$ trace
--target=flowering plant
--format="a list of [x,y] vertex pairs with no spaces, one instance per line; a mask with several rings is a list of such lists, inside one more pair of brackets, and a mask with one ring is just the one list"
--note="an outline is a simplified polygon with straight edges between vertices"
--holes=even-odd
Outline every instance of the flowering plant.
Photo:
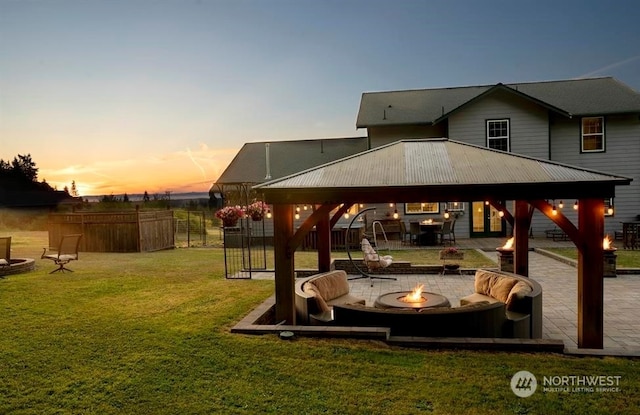
[[261,201],[256,201],[246,207],[246,212],[254,221],[258,221],[263,219],[264,215],[268,209],[268,205]]
[[242,219],[245,215],[245,212],[243,208],[237,205],[235,206],[228,206],[223,208],[216,212],[216,217],[222,220],[224,226],[234,226],[241,217]]
[[449,247],[442,250],[442,252],[446,254],[455,254],[459,252],[458,248],[456,247]]

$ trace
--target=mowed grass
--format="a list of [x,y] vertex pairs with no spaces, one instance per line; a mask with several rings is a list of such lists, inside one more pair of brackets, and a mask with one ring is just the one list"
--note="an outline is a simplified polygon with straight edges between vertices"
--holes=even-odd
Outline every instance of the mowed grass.
[[[638,359],[580,357],[544,354],[455,351],[430,351],[392,347],[381,342],[364,340],[299,338],[286,342],[273,335],[255,336],[231,334],[229,328],[274,292],[272,281],[224,279],[223,250],[193,248],[147,253],[118,254],[104,253],[81,253],[80,260],[70,265],[74,273],[48,275],[54,267],[51,261],[37,260],[38,270],[0,280],[0,414],[319,414],[482,414],[637,413],[640,406],[640,375]],[[542,376],[572,376],[577,375],[621,376],[619,393],[542,392]],[[13,257],[38,257],[46,243],[46,233],[13,233]],[[527,370],[538,376],[538,391],[529,398],[518,398],[510,389],[511,378],[518,370]]]

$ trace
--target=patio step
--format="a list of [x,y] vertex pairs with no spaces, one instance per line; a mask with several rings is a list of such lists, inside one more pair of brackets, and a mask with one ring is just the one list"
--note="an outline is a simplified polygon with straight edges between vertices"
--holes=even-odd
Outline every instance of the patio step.
[[398,346],[431,349],[459,349],[515,351],[564,353],[565,347],[563,340],[547,339],[522,339],[500,338],[460,338],[454,337],[438,338],[403,336],[390,336],[387,341],[389,344]]

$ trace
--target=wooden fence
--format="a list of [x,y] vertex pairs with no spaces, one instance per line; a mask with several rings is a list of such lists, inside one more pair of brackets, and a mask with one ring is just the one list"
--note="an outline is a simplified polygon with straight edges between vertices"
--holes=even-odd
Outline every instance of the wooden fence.
[[79,250],[85,252],[144,252],[175,248],[173,211],[169,210],[155,211],[143,211],[137,210],[129,212],[101,212],[97,213],[81,212],[54,214],[49,214],[49,247],[56,248],[63,234],[83,234]]

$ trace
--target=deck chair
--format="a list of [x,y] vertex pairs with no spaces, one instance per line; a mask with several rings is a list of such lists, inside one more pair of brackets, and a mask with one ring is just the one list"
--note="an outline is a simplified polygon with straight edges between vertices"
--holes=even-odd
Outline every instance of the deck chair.
[[11,237],[0,237],[0,267],[6,267],[10,266],[10,257],[11,241]]
[[63,235],[60,241],[56,254],[46,254],[46,249],[45,247],[41,259],[48,259],[53,261],[59,267],[50,272],[50,274],[60,271],[63,272],[65,271],[74,272],[65,266],[70,262],[74,260],[78,260],[78,251],[80,240],[83,234],[71,234],[67,235]]

